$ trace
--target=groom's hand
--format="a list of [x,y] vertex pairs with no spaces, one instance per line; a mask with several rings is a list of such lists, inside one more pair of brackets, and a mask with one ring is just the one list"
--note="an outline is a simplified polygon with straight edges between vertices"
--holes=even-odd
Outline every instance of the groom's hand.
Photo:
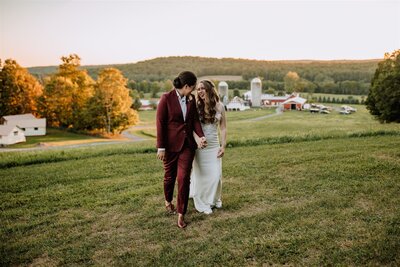
[[204,148],[207,147],[207,141],[205,137],[202,137],[200,140],[200,148]]
[[162,161],[164,161],[165,157],[165,151],[158,151],[157,154],[157,158]]

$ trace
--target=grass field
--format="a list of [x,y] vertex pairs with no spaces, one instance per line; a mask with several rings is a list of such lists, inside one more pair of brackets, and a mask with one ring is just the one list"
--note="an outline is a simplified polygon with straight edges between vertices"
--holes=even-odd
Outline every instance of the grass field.
[[[223,208],[208,216],[195,212],[190,201],[188,216],[189,226],[184,230],[176,228],[176,217],[164,214],[162,186],[162,165],[155,157],[154,141],[63,150],[0,153],[0,197],[1,201],[0,230],[0,266],[26,265],[41,266],[72,265],[133,266],[260,266],[264,265],[341,266],[399,266],[400,259],[400,126],[393,124],[382,125],[373,120],[360,106],[359,111],[349,116],[313,114],[302,112],[286,112],[282,115],[251,123],[248,119],[272,113],[271,109],[228,113],[228,135],[230,143],[223,161]],[[141,113],[142,125],[151,136],[154,112]]]
[[[275,113],[275,109],[256,109],[240,112],[227,112],[227,120],[228,142],[235,143],[238,141],[242,142],[284,138],[311,139],[345,137],[345,136],[372,133],[384,131],[390,132],[392,131],[396,132],[400,131],[400,124],[381,124],[377,121],[373,119],[369,113],[363,105],[351,105],[357,108],[357,112],[350,115],[343,115],[334,110],[331,114],[317,114],[306,111],[286,111],[281,115],[258,121],[248,121],[251,119]],[[155,111],[140,112],[141,124],[147,126],[138,130],[144,132],[148,136],[155,136]],[[334,108],[340,108],[341,105],[330,104]]]

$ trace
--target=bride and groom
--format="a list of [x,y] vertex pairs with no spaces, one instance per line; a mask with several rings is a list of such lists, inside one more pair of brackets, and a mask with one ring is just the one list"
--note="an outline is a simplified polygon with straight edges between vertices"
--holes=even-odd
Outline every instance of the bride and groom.
[[[213,207],[222,207],[221,196],[222,158],[226,143],[226,122],[224,105],[219,101],[218,94],[213,83],[206,80],[200,82],[197,88],[197,98],[191,95],[196,86],[197,79],[193,72],[183,71],[173,81],[174,89],[162,96],[157,109],[156,123],[157,129],[157,158],[164,162],[164,192],[166,209],[170,213],[175,213],[175,208],[172,203],[175,181],[178,181],[177,207],[178,217],[178,227],[183,228],[187,225],[184,219],[187,210],[189,195],[193,197],[195,208],[200,212],[211,214]],[[221,143],[218,137],[218,128],[220,131]]]

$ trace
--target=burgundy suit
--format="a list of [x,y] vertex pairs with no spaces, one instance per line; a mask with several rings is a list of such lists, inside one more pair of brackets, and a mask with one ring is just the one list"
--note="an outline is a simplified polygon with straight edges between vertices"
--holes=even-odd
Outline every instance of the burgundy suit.
[[156,123],[157,129],[157,148],[165,148],[165,152],[164,169],[165,173],[164,178],[164,192],[166,201],[171,202],[173,198],[174,187],[176,178],[178,180],[177,213],[186,214],[189,196],[190,180],[190,174],[197,144],[194,139],[193,134],[193,130],[200,137],[204,136],[198,116],[194,95],[188,95],[186,105],[187,109],[185,121],[184,119],[178,96],[176,90],[172,90],[163,95],[160,100],[157,109]]

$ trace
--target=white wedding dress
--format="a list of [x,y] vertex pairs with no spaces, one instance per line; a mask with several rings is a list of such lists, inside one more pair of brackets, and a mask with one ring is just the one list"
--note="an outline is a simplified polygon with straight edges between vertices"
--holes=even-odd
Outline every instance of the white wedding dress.
[[210,124],[202,124],[202,128],[208,144],[206,148],[202,149],[197,149],[193,163],[193,167],[191,175],[190,195],[193,199],[196,210],[211,215],[213,207],[220,208],[222,207],[221,195],[222,187],[222,159],[217,157],[220,146],[218,134],[218,129],[222,114],[217,111],[216,116],[217,122]]

